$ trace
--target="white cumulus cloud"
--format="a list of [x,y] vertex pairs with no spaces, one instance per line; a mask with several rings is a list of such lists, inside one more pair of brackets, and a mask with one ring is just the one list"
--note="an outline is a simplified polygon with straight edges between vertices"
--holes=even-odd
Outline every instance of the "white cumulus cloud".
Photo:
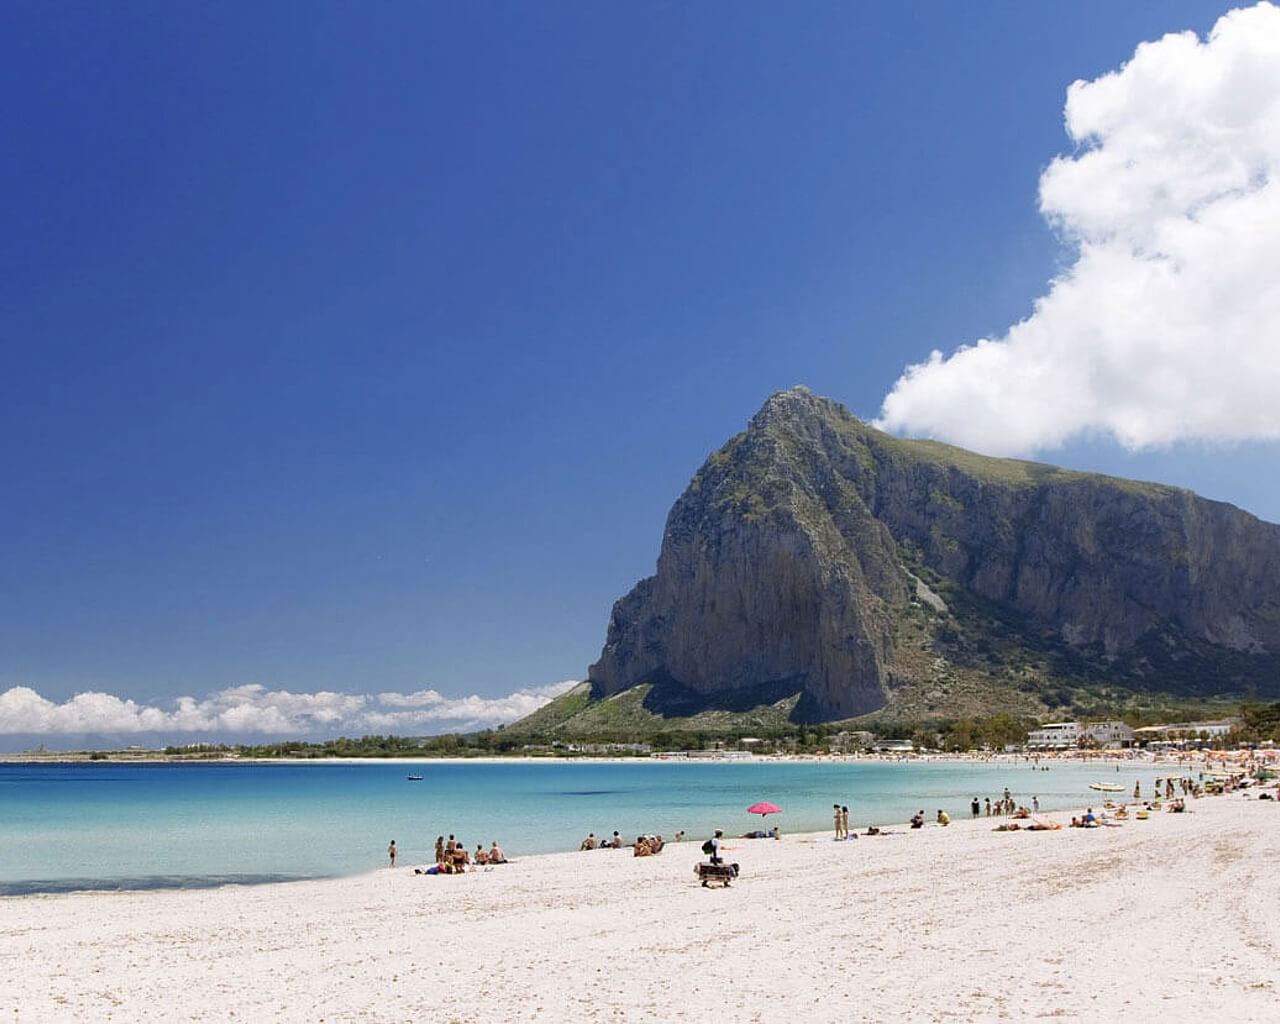
[[188,696],[179,697],[167,708],[151,706],[101,692],[84,692],[58,704],[26,686],[14,686],[0,693],[0,735],[59,736],[184,735],[192,739],[253,736],[310,737],[356,736],[373,733],[427,734],[453,730],[466,731],[506,724],[529,714],[577,683],[565,681],[492,699],[474,695],[450,699],[431,689],[413,693],[345,694],[333,692],[295,693],[284,690],[271,691],[259,685],[245,685],[219,691],[201,700]]
[[1126,65],[1093,81],[1073,83],[1066,94],[1065,125],[1077,151],[1053,160],[1040,179],[1040,210],[1074,248],[1074,262],[1035,304],[1033,313],[998,339],[984,339],[909,367],[884,400],[877,426],[898,432],[936,437],[992,454],[1017,455],[1060,446],[1075,436],[1112,437],[1131,451],[1183,441],[1275,440],[1280,433],[1280,288],[1275,284],[1280,260],[1280,8],[1263,3],[1223,15],[1204,42],[1188,31],[1140,45]]

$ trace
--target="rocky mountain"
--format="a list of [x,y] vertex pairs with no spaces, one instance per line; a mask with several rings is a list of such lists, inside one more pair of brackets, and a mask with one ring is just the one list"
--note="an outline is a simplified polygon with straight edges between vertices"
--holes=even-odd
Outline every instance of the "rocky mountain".
[[988,458],[939,443],[898,439],[869,427],[838,404],[799,387],[772,396],[741,433],[708,458],[669,513],[655,575],[641,581],[614,606],[601,659],[589,669],[592,699],[603,699],[646,685],[650,710],[766,704],[792,693],[796,719],[833,720],[878,713],[898,717],[1014,711],[1036,715],[1059,705],[1117,704],[1152,693],[1199,697],[1280,695],[1280,527],[1178,488],[1081,473],[1025,461]]

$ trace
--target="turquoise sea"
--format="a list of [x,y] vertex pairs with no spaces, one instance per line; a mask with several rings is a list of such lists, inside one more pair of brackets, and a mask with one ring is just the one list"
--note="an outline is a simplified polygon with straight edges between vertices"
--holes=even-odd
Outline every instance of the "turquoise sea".
[[954,817],[967,817],[972,796],[998,798],[1006,786],[1027,806],[1035,794],[1044,810],[1082,806],[1102,796],[1087,787],[1093,781],[1121,782],[1129,794],[1136,778],[1147,795],[1161,769],[1148,765],[1113,767],[1053,763],[1047,771],[1019,762],[643,762],[373,763],[0,764],[0,895],[95,889],[188,887],[351,875],[382,867],[389,840],[396,839],[402,866],[430,861],[436,835],[453,833],[471,849],[496,839],[510,857],[576,849],[589,831],[603,838],[618,829],[625,842],[646,831],[702,839],[718,826],[733,836],[762,826],[760,817],[745,813],[749,804],[766,799],[785,809],[775,820],[788,833],[829,829],[832,803],[849,805],[852,827],[903,822],[919,808],[931,819],[940,807]]

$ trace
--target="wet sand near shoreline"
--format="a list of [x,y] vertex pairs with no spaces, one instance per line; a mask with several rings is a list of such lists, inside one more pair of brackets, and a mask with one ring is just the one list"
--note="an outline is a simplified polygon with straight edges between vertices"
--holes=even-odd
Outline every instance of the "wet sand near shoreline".
[[1188,814],[1159,813],[1117,828],[995,833],[990,817],[836,843],[823,834],[728,842],[743,873],[729,889],[702,888],[693,874],[699,843],[670,844],[655,858],[633,858],[629,849],[537,856],[459,876],[415,876],[412,864],[340,880],[189,891],[93,893],[0,899],[0,1014],[11,1021],[344,1021],[781,1020],[936,1021],[1067,1019],[1274,1020],[1280,1000],[1275,972],[1280,937],[1273,869],[1280,851],[1280,804],[1250,791],[1190,801]]

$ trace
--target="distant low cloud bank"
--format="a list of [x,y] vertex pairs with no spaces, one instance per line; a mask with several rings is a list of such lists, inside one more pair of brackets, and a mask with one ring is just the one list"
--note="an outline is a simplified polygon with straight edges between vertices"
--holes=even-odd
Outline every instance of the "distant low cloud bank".
[[1275,282],[1280,259],[1280,8],[1264,3],[1223,15],[1205,42],[1189,31],[1140,45],[1126,65],[1091,82],[1077,81],[1068,90],[1064,119],[1077,152],[1053,160],[1040,179],[1040,211],[1075,248],[1076,260],[1035,304],[1034,313],[998,339],[987,339],[909,367],[884,400],[877,426],[897,432],[935,437],[992,454],[1015,455],[1058,447],[1075,436],[1110,436],[1132,451],[1182,441],[1221,442],[1280,439],[1280,289]]
[[268,737],[309,738],[379,734],[422,735],[456,731],[472,731],[508,723],[531,713],[576,684],[569,681],[519,691],[501,698],[466,697],[450,699],[431,689],[411,693],[345,694],[333,692],[295,693],[250,684],[220,691],[202,700],[181,696],[168,708],[152,706],[100,692],[83,692],[60,704],[46,699],[31,688],[19,686],[0,692],[0,735],[35,737],[172,737],[172,742],[227,741]]

